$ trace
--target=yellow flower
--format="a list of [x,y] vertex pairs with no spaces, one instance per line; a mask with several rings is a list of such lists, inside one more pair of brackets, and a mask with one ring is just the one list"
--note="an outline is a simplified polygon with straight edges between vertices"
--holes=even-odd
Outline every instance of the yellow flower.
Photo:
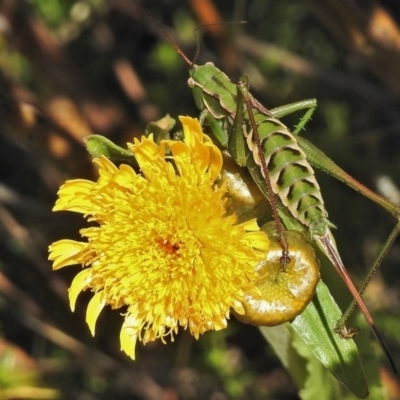
[[[122,165],[118,168],[104,156],[93,161],[99,166],[99,181],[77,180],[67,181],[60,189],[54,211],[65,210],[84,214],[87,220],[98,224],[80,231],[87,241],[60,240],[49,247],[54,269],[80,263],[84,268],[74,279],[69,290],[70,305],[73,311],[77,297],[82,290],[91,289],[94,294],[87,308],[86,320],[94,336],[96,319],[106,304],[115,309],[127,306],[120,336],[121,348],[134,359],[136,341],[140,339],[144,343],[170,335],[172,340],[179,326],[189,329],[196,338],[207,330],[225,328],[231,307],[240,314],[244,312],[241,302],[246,294],[256,291],[253,284],[257,276],[255,266],[263,257],[270,241],[253,220],[243,224],[236,224],[236,215],[227,216],[224,206],[226,189],[215,184],[222,167],[222,153],[202,131],[198,120],[181,116],[185,137],[184,142],[165,141],[158,147],[150,136],[128,145],[140,165],[141,173],[136,173],[129,165]],[[172,156],[165,156],[167,146],[171,149]]]

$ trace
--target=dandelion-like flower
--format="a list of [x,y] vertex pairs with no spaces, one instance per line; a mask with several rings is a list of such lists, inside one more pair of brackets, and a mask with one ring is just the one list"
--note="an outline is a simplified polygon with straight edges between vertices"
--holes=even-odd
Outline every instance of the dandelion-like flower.
[[[236,215],[227,215],[224,207],[226,188],[215,183],[222,167],[222,153],[202,131],[198,121],[188,117],[180,117],[184,130],[184,141],[163,141],[158,147],[151,136],[128,144],[140,167],[140,173],[136,173],[130,166],[122,164],[118,167],[104,157],[93,159],[99,167],[99,178],[97,182],[79,179],[68,181],[61,187],[54,211],[66,210],[81,213],[90,221],[98,224],[79,231],[86,241],[61,240],[52,244],[49,249],[54,269],[81,263],[83,270],[75,276],[69,291],[70,306],[74,310],[78,293],[89,288],[94,294],[87,307],[86,320],[94,336],[96,319],[107,304],[115,309],[126,306],[120,337],[121,349],[134,359],[136,340],[147,342],[160,338],[165,343],[165,337],[176,334],[179,326],[186,328],[196,337],[208,330],[225,328],[231,308],[241,315],[244,311],[242,304],[245,295],[258,290],[254,285],[257,275],[255,268],[266,252],[269,242],[267,236],[260,231],[255,220],[236,225]],[[168,147],[172,156],[165,155]]]

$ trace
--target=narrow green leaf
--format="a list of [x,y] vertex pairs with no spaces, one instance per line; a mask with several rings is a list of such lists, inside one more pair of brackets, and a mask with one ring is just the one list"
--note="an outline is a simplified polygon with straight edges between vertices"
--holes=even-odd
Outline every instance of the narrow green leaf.
[[294,332],[293,339],[293,346],[298,352],[307,362],[305,368],[307,372],[307,378],[299,391],[299,395],[302,400],[314,400],[322,397],[320,393],[323,393],[323,398],[333,400],[333,399],[344,400],[345,392],[348,394],[350,393],[330,372],[316,357],[309,346],[303,341],[299,335]]

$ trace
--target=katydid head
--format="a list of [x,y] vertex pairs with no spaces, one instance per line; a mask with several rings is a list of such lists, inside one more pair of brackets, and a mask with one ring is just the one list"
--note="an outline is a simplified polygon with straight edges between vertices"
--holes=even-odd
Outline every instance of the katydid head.
[[197,86],[201,87],[205,85],[207,81],[211,80],[219,70],[215,66],[213,62],[207,62],[204,66],[200,66],[195,64],[192,65],[189,71],[189,77],[187,81],[188,86],[190,89],[194,89]]
[[192,89],[193,95],[196,105],[200,111],[207,111],[212,117],[218,120],[225,119],[233,115],[236,111],[237,106],[235,101],[237,90],[236,85],[232,83],[228,77],[211,62],[201,65],[194,65],[189,72],[190,76],[188,80],[188,86]]

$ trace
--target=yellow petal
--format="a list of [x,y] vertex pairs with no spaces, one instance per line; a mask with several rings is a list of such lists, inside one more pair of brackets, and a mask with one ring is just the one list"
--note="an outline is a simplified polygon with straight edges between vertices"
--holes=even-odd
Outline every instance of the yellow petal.
[[[203,134],[202,129],[198,120],[193,118],[187,117],[180,117],[180,120],[183,126],[184,130],[185,139],[184,140],[191,150],[193,161],[199,162],[200,166],[201,172],[202,173],[206,172],[208,168],[210,160],[210,150],[208,146],[204,143],[206,136]],[[217,146],[211,145],[215,147]]]
[[180,120],[183,126],[185,139],[184,140],[185,144],[190,148],[185,151],[190,151],[191,156],[185,157],[182,153],[183,147],[174,146],[175,141],[167,141],[174,155],[174,159],[178,158],[182,164],[189,163],[187,162],[197,163],[198,172],[203,174],[208,170],[211,174],[213,182],[218,176],[221,170],[223,162],[222,153],[207,135],[203,134],[202,129],[198,120],[193,118],[180,116]]
[[87,209],[83,203],[82,205],[82,200],[86,197],[94,185],[94,182],[82,179],[78,179],[74,180],[69,180],[64,183],[61,187],[58,193],[59,198],[56,202],[55,206],[53,207],[53,211],[57,211],[66,210],[75,212],[86,213]]
[[190,147],[194,148],[195,144],[195,140],[201,140],[201,139],[203,135],[201,127],[198,121],[198,120],[188,116],[179,116],[179,120],[180,120],[183,126],[183,131],[185,139],[185,143],[187,143]]
[[74,311],[76,302],[76,300],[81,291],[88,287],[90,283],[91,279],[91,270],[89,269],[85,269],[76,275],[74,279],[69,290],[69,298],[71,310]]
[[186,168],[191,162],[191,155],[190,148],[185,143],[177,141],[168,141],[168,144],[173,155],[177,168],[179,172],[180,176],[184,177],[185,175]]
[[118,169],[111,161],[104,156],[103,155],[99,158],[97,158],[93,159],[93,162],[99,166],[99,172],[100,176],[106,177],[107,176],[112,176]]
[[85,260],[84,255],[81,253],[87,248],[87,243],[79,242],[72,240],[64,239],[59,241],[58,241],[49,246],[49,260],[54,260],[53,266],[53,270],[56,270],[66,266],[83,263]]
[[89,303],[87,307],[86,317],[86,321],[93,336],[95,335],[95,325],[98,317],[100,313],[106,305],[106,301],[104,299],[103,292],[99,290],[92,298]]
[[270,241],[266,234],[264,232],[260,231],[258,232],[248,232],[246,235],[246,239],[244,240],[248,241],[253,248],[263,251],[267,251],[269,247]]
[[254,217],[254,219],[247,221],[237,226],[241,226],[247,231],[259,231],[260,229],[257,223],[257,221]]
[[212,181],[215,181],[219,175],[221,171],[223,164],[223,159],[221,151],[214,145],[213,144],[210,148],[210,155],[209,166],[208,170],[212,177]]
[[133,334],[130,324],[132,322],[130,318],[126,318],[121,328],[120,335],[121,350],[123,351],[130,357],[134,360],[135,358],[135,348],[137,340],[137,334]]
[[145,137],[141,137],[141,141],[135,141],[135,144],[130,148],[134,151],[135,155],[135,156],[138,160],[139,165],[141,165],[141,160],[144,159],[146,163],[147,162],[155,158],[158,158],[160,154],[160,150],[157,145],[157,144]]

